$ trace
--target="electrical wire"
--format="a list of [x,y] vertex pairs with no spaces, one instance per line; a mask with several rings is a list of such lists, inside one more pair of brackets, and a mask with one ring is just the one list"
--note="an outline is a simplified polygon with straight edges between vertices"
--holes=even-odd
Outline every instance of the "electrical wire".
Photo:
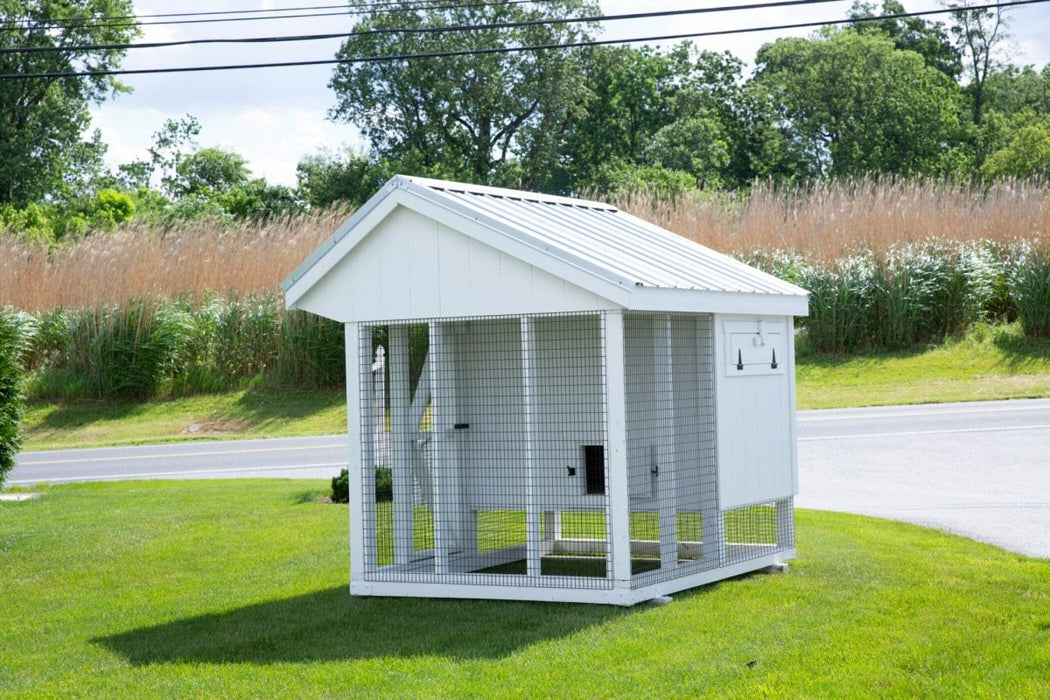
[[[494,0],[483,2],[433,5],[434,0],[405,0],[398,2],[392,0],[387,2],[332,5],[303,8],[260,9],[252,10],[200,12],[196,13],[174,13],[150,15],[135,15],[91,17],[61,21],[55,20],[34,25],[42,29],[99,28],[137,26],[157,26],[238,22],[293,19],[309,19],[327,17],[359,16],[371,13],[376,8],[390,7],[389,14],[407,12],[414,10],[404,6],[420,6],[429,9],[451,9],[524,4],[541,4],[541,0]],[[337,12],[311,12],[307,14],[291,14],[254,17],[210,17],[206,19],[139,21],[143,18],[184,16],[188,17],[248,13],[277,12],[292,12],[302,10],[334,9],[345,8]],[[24,30],[28,24],[22,26],[0,27],[0,31],[13,31]],[[24,23],[30,20],[14,20]]]
[[72,53],[84,51],[123,50],[154,48],[166,48],[191,45],[273,43],[339,39],[392,34],[431,34],[466,31],[476,31],[518,28],[522,27],[606,22],[740,11],[839,2],[844,0],[778,0],[771,2],[700,8],[567,18],[550,18],[465,25],[453,25],[429,27],[382,28],[348,32],[268,37],[194,39],[160,42],[144,42],[129,44],[107,44],[0,48],[0,54],[53,52]]
[[[928,16],[958,12],[957,8],[887,14],[879,16],[749,27],[736,29],[693,32],[621,39],[589,40],[558,44],[495,47],[491,48],[361,57],[342,59],[325,59],[245,64],[236,64],[140,69],[118,69],[89,71],[63,71],[23,74],[14,73],[0,74],[0,80],[17,79],[46,79],[124,75],[162,74],[309,66],[399,61],[568,49],[640,43],[649,43],[718,36],[727,36],[770,31],[780,31]],[[1011,0],[1004,2],[967,6],[967,10],[980,10],[1046,3],[1050,0]]]

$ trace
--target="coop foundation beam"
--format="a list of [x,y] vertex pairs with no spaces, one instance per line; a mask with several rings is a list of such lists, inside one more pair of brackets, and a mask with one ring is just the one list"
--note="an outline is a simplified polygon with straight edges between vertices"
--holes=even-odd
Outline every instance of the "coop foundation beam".
[[746,561],[634,588],[617,586],[610,588],[585,588],[573,587],[573,580],[560,577],[542,577],[549,587],[535,586],[527,577],[519,577],[524,581],[530,581],[528,585],[493,585],[483,581],[492,574],[478,574],[475,582],[454,584],[390,581],[351,581],[351,594],[365,596],[420,597],[462,599],[482,599],[588,603],[630,606],[662,596],[740,575],[765,569],[795,557],[795,551],[791,549],[759,557]]

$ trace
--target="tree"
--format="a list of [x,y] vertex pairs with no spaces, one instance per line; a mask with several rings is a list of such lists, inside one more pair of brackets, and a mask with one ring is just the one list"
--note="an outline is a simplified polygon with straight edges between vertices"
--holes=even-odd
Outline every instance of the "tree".
[[655,133],[675,120],[673,100],[681,78],[688,70],[688,50],[683,45],[665,54],[649,47],[601,46],[592,48],[581,54],[587,91],[581,94],[583,108],[575,116],[566,135],[563,147],[564,190],[593,186],[598,179],[608,180],[608,169],[619,170],[630,164],[644,163],[646,151]]
[[177,186],[178,178],[177,170],[180,163],[187,155],[189,149],[196,147],[201,125],[195,116],[188,114],[178,119],[167,118],[159,130],[153,133],[153,143],[148,149],[148,160],[140,159],[118,166],[118,182],[126,188],[134,190],[141,189],[164,189],[170,191]]
[[1007,65],[988,74],[984,87],[985,109],[1009,116],[1024,110],[1029,110],[1038,114],[1050,115],[1050,65],[1046,65],[1040,72],[1032,65],[1022,67]]
[[[983,177],[993,180],[1005,177],[1027,178],[1035,176],[1050,177],[1050,117],[1037,115],[1030,111],[1021,111],[1009,119],[997,131],[1002,135],[998,143],[993,145],[981,166],[980,172]],[[997,114],[991,113],[986,121],[990,123],[1002,118]]]
[[225,210],[239,219],[267,220],[282,216],[295,214],[304,211],[304,206],[296,190],[282,185],[269,185],[264,178],[254,178],[243,184],[233,188],[219,196],[218,200]]
[[758,51],[756,81],[768,90],[790,139],[796,142],[813,172],[823,176],[847,176],[874,173],[917,174],[942,172],[949,149],[959,138],[957,86],[939,71],[926,65],[919,53],[897,49],[889,38],[876,34],[862,34],[849,30],[828,30],[812,38],[781,39],[765,45]]
[[[918,17],[893,17],[880,19],[868,19],[852,26],[860,34],[879,32],[890,38],[898,49],[912,51],[922,55],[927,65],[937,69],[955,81],[962,72],[961,56],[953,45],[948,32],[941,23],[928,21]],[[906,8],[897,0],[883,0],[881,11],[877,11],[873,3],[855,0],[848,14],[850,19],[861,19],[904,14]]]
[[372,161],[364,155],[348,151],[337,153],[327,151],[304,157],[297,165],[298,190],[304,203],[313,208],[326,208],[338,202],[359,206],[372,196],[393,173],[381,164]]
[[[534,186],[549,169],[561,137],[567,129],[579,96],[585,89],[576,53],[568,50],[505,52],[414,59],[410,58],[357,61],[371,58],[474,50],[487,51],[517,46],[564,44],[586,37],[586,29],[574,24],[520,24],[524,22],[554,19],[598,10],[593,0],[557,0],[527,5],[506,0],[501,2],[433,5],[412,0],[394,0],[366,13],[337,53],[337,58],[349,61],[338,65],[329,84],[338,101],[328,114],[331,119],[355,124],[370,142],[375,160],[390,159],[410,171],[487,182],[499,181],[513,161],[517,161],[522,186]],[[449,31],[432,31],[447,26],[483,27],[497,23],[511,23],[515,26]]]
[[729,148],[720,124],[705,111],[700,110],[694,116],[682,117],[657,131],[647,151],[648,160],[666,169],[684,172],[692,176],[696,186],[718,188],[723,185],[723,172],[730,162]]
[[170,183],[170,192],[177,198],[196,195],[211,199],[245,185],[249,180],[251,174],[244,157],[237,153],[220,148],[211,147],[199,150],[180,159],[175,169],[175,176]]
[[[89,77],[17,77],[0,79],[0,203],[20,205],[62,195],[67,188],[70,176],[100,161],[102,145],[98,138],[83,140],[83,134],[90,121],[89,106],[103,101],[107,96],[128,90],[111,76],[96,75]],[[129,17],[134,13],[132,0],[0,0],[0,66],[0,73],[19,76],[77,71],[102,71],[119,67],[124,51],[120,49],[74,47],[125,44],[139,33],[132,19],[98,22],[97,17]]]
[[951,30],[956,39],[957,46],[970,80],[966,88],[971,100],[973,124],[981,125],[985,100],[985,85],[990,72],[1000,64],[996,52],[1008,36],[1005,26],[1004,9],[998,7],[978,9],[972,9],[968,6],[975,4],[972,0],[959,0],[948,4],[953,9]]
[[33,332],[31,316],[6,308],[0,308],[0,488],[2,488],[8,473],[14,466],[14,458],[21,446],[20,425],[24,410],[22,352],[28,334]]
[[767,115],[756,107],[742,78],[743,63],[728,52],[699,51],[687,41],[664,53],[650,48],[598,47],[585,54],[585,67],[589,91],[583,113],[575,118],[565,144],[570,189],[602,187],[604,183],[631,183],[640,178],[639,173],[655,174],[673,185],[659,188],[668,191],[691,179],[693,186],[728,187],[744,186],[756,175],[752,155],[752,139],[762,131],[750,121]]

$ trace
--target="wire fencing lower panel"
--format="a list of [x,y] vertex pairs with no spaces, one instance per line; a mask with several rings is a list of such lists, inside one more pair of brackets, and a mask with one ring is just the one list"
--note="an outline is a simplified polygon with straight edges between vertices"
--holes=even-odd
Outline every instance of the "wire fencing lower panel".
[[725,565],[743,562],[794,548],[793,499],[789,499],[735,508],[722,512],[722,519],[725,541],[723,559]]

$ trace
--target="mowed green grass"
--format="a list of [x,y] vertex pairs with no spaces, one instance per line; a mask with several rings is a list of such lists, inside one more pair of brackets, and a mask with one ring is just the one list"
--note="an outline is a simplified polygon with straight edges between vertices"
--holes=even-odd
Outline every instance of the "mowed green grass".
[[253,390],[141,401],[33,401],[28,404],[23,427],[23,451],[157,443],[188,440],[239,439],[346,433],[345,391]]
[[514,602],[362,598],[348,596],[347,507],[317,502],[326,485],[312,481],[251,480],[85,484],[46,488],[38,501],[0,503],[0,697],[149,697],[454,697],[563,698],[644,697],[1050,697],[1050,561],[1030,559],[961,538],[904,524],[839,514],[799,511],[797,518],[798,557],[786,574],[755,574],[678,594],[669,606],[612,607]]
[[1002,326],[977,325],[964,337],[917,351],[873,354],[831,355],[808,354],[798,358],[796,365],[797,402],[800,409],[812,409],[1046,397],[1050,396],[1050,341],[1032,341],[1024,337],[1018,323]]

